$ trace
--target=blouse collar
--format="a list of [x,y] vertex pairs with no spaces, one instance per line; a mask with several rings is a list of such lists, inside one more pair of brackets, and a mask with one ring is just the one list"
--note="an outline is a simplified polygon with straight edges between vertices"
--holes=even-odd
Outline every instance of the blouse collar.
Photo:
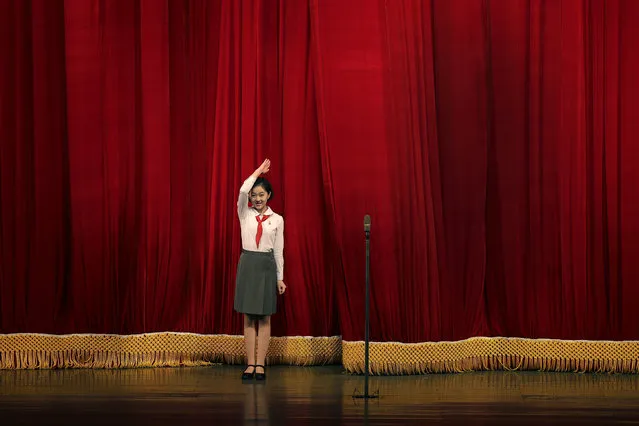
[[[274,214],[273,210],[269,207],[267,205],[267,208],[265,212],[264,211],[264,215],[272,216]],[[254,207],[253,210],[255,214],[255,216],[260,216],[260,213],[257,212],[257,209],[256,211]]]

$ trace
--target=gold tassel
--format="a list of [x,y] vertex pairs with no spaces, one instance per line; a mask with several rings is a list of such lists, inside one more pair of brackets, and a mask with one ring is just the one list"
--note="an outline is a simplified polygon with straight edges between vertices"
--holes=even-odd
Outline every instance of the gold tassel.
[[[382,375],[416,374],[498,370],[511,371],[529,370],[563,372],[639,373],[639,342],[635,341],[614,342],[505,338],[473,338],[456,342],[428,342],[420,344],[405,344],[393,342],[372,342],[370,348],[370,362],[371,374]],[[343,342],[343,365],[348,373],[364,374],[364,342]]]
[[[136,368],[198,366],[216,363],[240,364],[245,362],[243,336],[215,335],[201,335],[189,333],[153,333],[149,334],[123,336],[103,335],[67,335],[63,336],[31,334],[0,335],[0,369],[103,368]],[[340,337],[272,337],[267,358],[267,364],[316,365],[340,363],[342,347]]]
[[[405,344],[393,342],[371,342],[370,372],[377,375],[391,375],[449,373],[498,370],[511,371],[527,370],[565,372],[639,373],[639,341],[614,342],[508,338],[488,338],[480,337],[454,342],[428,342],[417,344]],[[212,335],[201,335],[186,333],[153,333],[127,336],[97,335],[74,335],[62,336],[31,334],[0,335],[0,369],[109,368],[136,368],[198,366],[215,363],[242,364],[245,358],[242,336]],[[342,363],[347,372],[357,374],[364,373],[364,342],[342,342],[339,337],[273,337],[270,342],[267,364],[284,364],[305,366]]]

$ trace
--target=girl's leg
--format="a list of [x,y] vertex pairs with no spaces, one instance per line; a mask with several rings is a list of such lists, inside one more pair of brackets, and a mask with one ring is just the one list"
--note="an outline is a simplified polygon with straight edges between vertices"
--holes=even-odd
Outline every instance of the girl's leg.
[[[258,339],[257,354],[257,360],[256,365],[265,365],[265,358],[267,353],[271,335],[271,316],[266,316],[259,319],[259,325]],[[265,373],[262,367],[256,367],[256,373]]]
[[[244,334],[245,346],[247,354],[247,365],[251,366],[255,364],[256,333],[256,322],[247,315],[245,313],[244,318]],[[244,371],[251,374],[254,370],[254,367],[249,367]]]

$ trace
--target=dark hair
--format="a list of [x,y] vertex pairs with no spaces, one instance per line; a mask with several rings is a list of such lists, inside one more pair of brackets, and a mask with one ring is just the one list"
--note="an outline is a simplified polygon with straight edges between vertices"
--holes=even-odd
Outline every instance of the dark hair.
[[266,192],[270,195],[269,197],[269,201],[273,198],[272,187],[269,181],[262,177],[258,177],[260,178],[257,178],[251,189],[252,192],[255,187],[262,186]]

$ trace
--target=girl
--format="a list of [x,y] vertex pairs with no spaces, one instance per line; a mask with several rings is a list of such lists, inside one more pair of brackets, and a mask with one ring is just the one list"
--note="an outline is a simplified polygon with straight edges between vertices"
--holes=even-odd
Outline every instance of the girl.
[[[284,219],[270,209],[267,205],[272,196],[272,189],[270,183],[259,175],[267,173],[270,167],[270,160],[266,159],[241,186],[237,205],[240,224],[243,250],[238,263],[234,305],[236,311],[244,314],[244,335],[248,365],[242,375],[242,379],[250,379],[254,377],[258,380],[266,379],[264,365],[270,338],[271,328],[270,316],[276,312],[276,303],[277,293],[283,294],[286,289],[283,278]],[[257,340],[257,363],[255,358],[256,336]],[[249,198],[253,207],[247,207]]]

